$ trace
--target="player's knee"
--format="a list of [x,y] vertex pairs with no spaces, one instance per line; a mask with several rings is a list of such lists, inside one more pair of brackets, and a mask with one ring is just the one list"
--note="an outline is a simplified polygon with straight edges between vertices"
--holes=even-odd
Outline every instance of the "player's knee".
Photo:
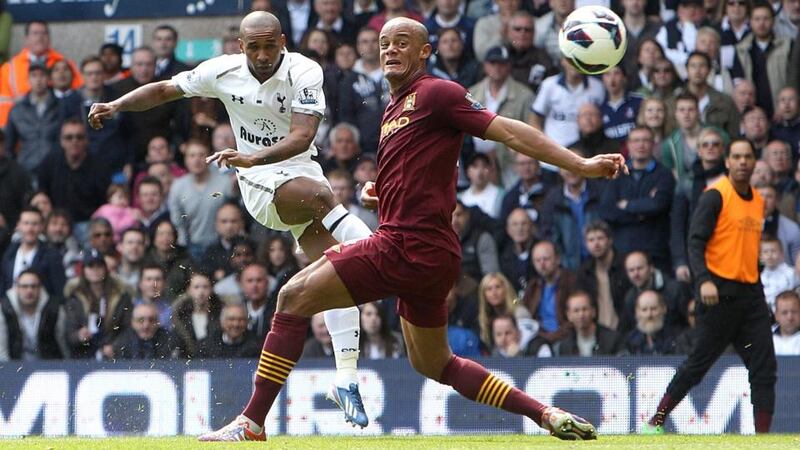
[[321,219],[337,205],[336,201],[331,190],[326,187],[321,186],[314,194],[312,200],[312,205],[316,213],[317,219]]

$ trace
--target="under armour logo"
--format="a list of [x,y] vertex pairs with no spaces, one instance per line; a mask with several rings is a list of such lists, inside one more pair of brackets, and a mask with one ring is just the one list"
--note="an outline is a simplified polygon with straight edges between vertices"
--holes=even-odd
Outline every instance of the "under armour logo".
[[244,100],[242,96],[237,96],[234,94],[232,94],[232,102],[239,102],[240,104],[244,104]]
[[358,338],[359,336],[359,330],[355,330],[354,333],[354,337]]
[[279,109],[280,114],[281,113],[285,113],[286,109],[284,103],[286,97],[281,95],[279,92],[276,96],[276,98],[277,102],[281,105]]

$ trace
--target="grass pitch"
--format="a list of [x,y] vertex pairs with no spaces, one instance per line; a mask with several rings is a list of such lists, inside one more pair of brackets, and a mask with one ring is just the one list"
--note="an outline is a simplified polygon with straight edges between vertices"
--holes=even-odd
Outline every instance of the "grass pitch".
[[763,436],[743,436],[737,435],[703,436],[670,435],[654,437],[633,435],[615,436],[601,436],[598,441],[579,442],[559,441],[552,437],[515,435],[450,436],[376,437],[341,437],[329,436],[297,437],[279,436],[271,438],[265,443],[243,443],[235,444],[213,443],[201,443],[190,437],[149,438],[127,437],[100,439],[68,438],[45,438],[35,437],[16,439],[0,440],[0,446],[3,450],[30,449],[53,450],[130,450],[239,449],[267,449],[360,450],[371,449],[384,450],[407,449],[421,450],[434,449],[477,449],[481,450],[536,449],[660,449],[690,449],[697,448],[710,449],[800,449],[800,435],[776,434]]

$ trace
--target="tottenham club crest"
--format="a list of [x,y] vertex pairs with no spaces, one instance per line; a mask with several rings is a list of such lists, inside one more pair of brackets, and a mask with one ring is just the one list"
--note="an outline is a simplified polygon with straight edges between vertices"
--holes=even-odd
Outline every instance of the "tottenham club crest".
[[286,97],[280,93],[276,93],[276,102],[280,105],[279,108],[279,113],[283,114],[287,111],[285,104]]
[[272,120],[264,118],[259,118],[254,121],[254,125],[259,126],[260,131],[272,134],[276,129],[276,124]]

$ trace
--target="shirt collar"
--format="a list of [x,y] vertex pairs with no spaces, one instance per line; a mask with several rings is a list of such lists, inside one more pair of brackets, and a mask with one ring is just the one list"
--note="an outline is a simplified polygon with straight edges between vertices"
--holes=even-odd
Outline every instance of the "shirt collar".
[[[557,80],[559,85],[563,86],[566,90],[571,90],[567,83],[565,74],[562,73],[558,75],[558,79]],[[588,88],[589,81],[587,76],[585,76],[584,75],[582,84],[584,89]]]

